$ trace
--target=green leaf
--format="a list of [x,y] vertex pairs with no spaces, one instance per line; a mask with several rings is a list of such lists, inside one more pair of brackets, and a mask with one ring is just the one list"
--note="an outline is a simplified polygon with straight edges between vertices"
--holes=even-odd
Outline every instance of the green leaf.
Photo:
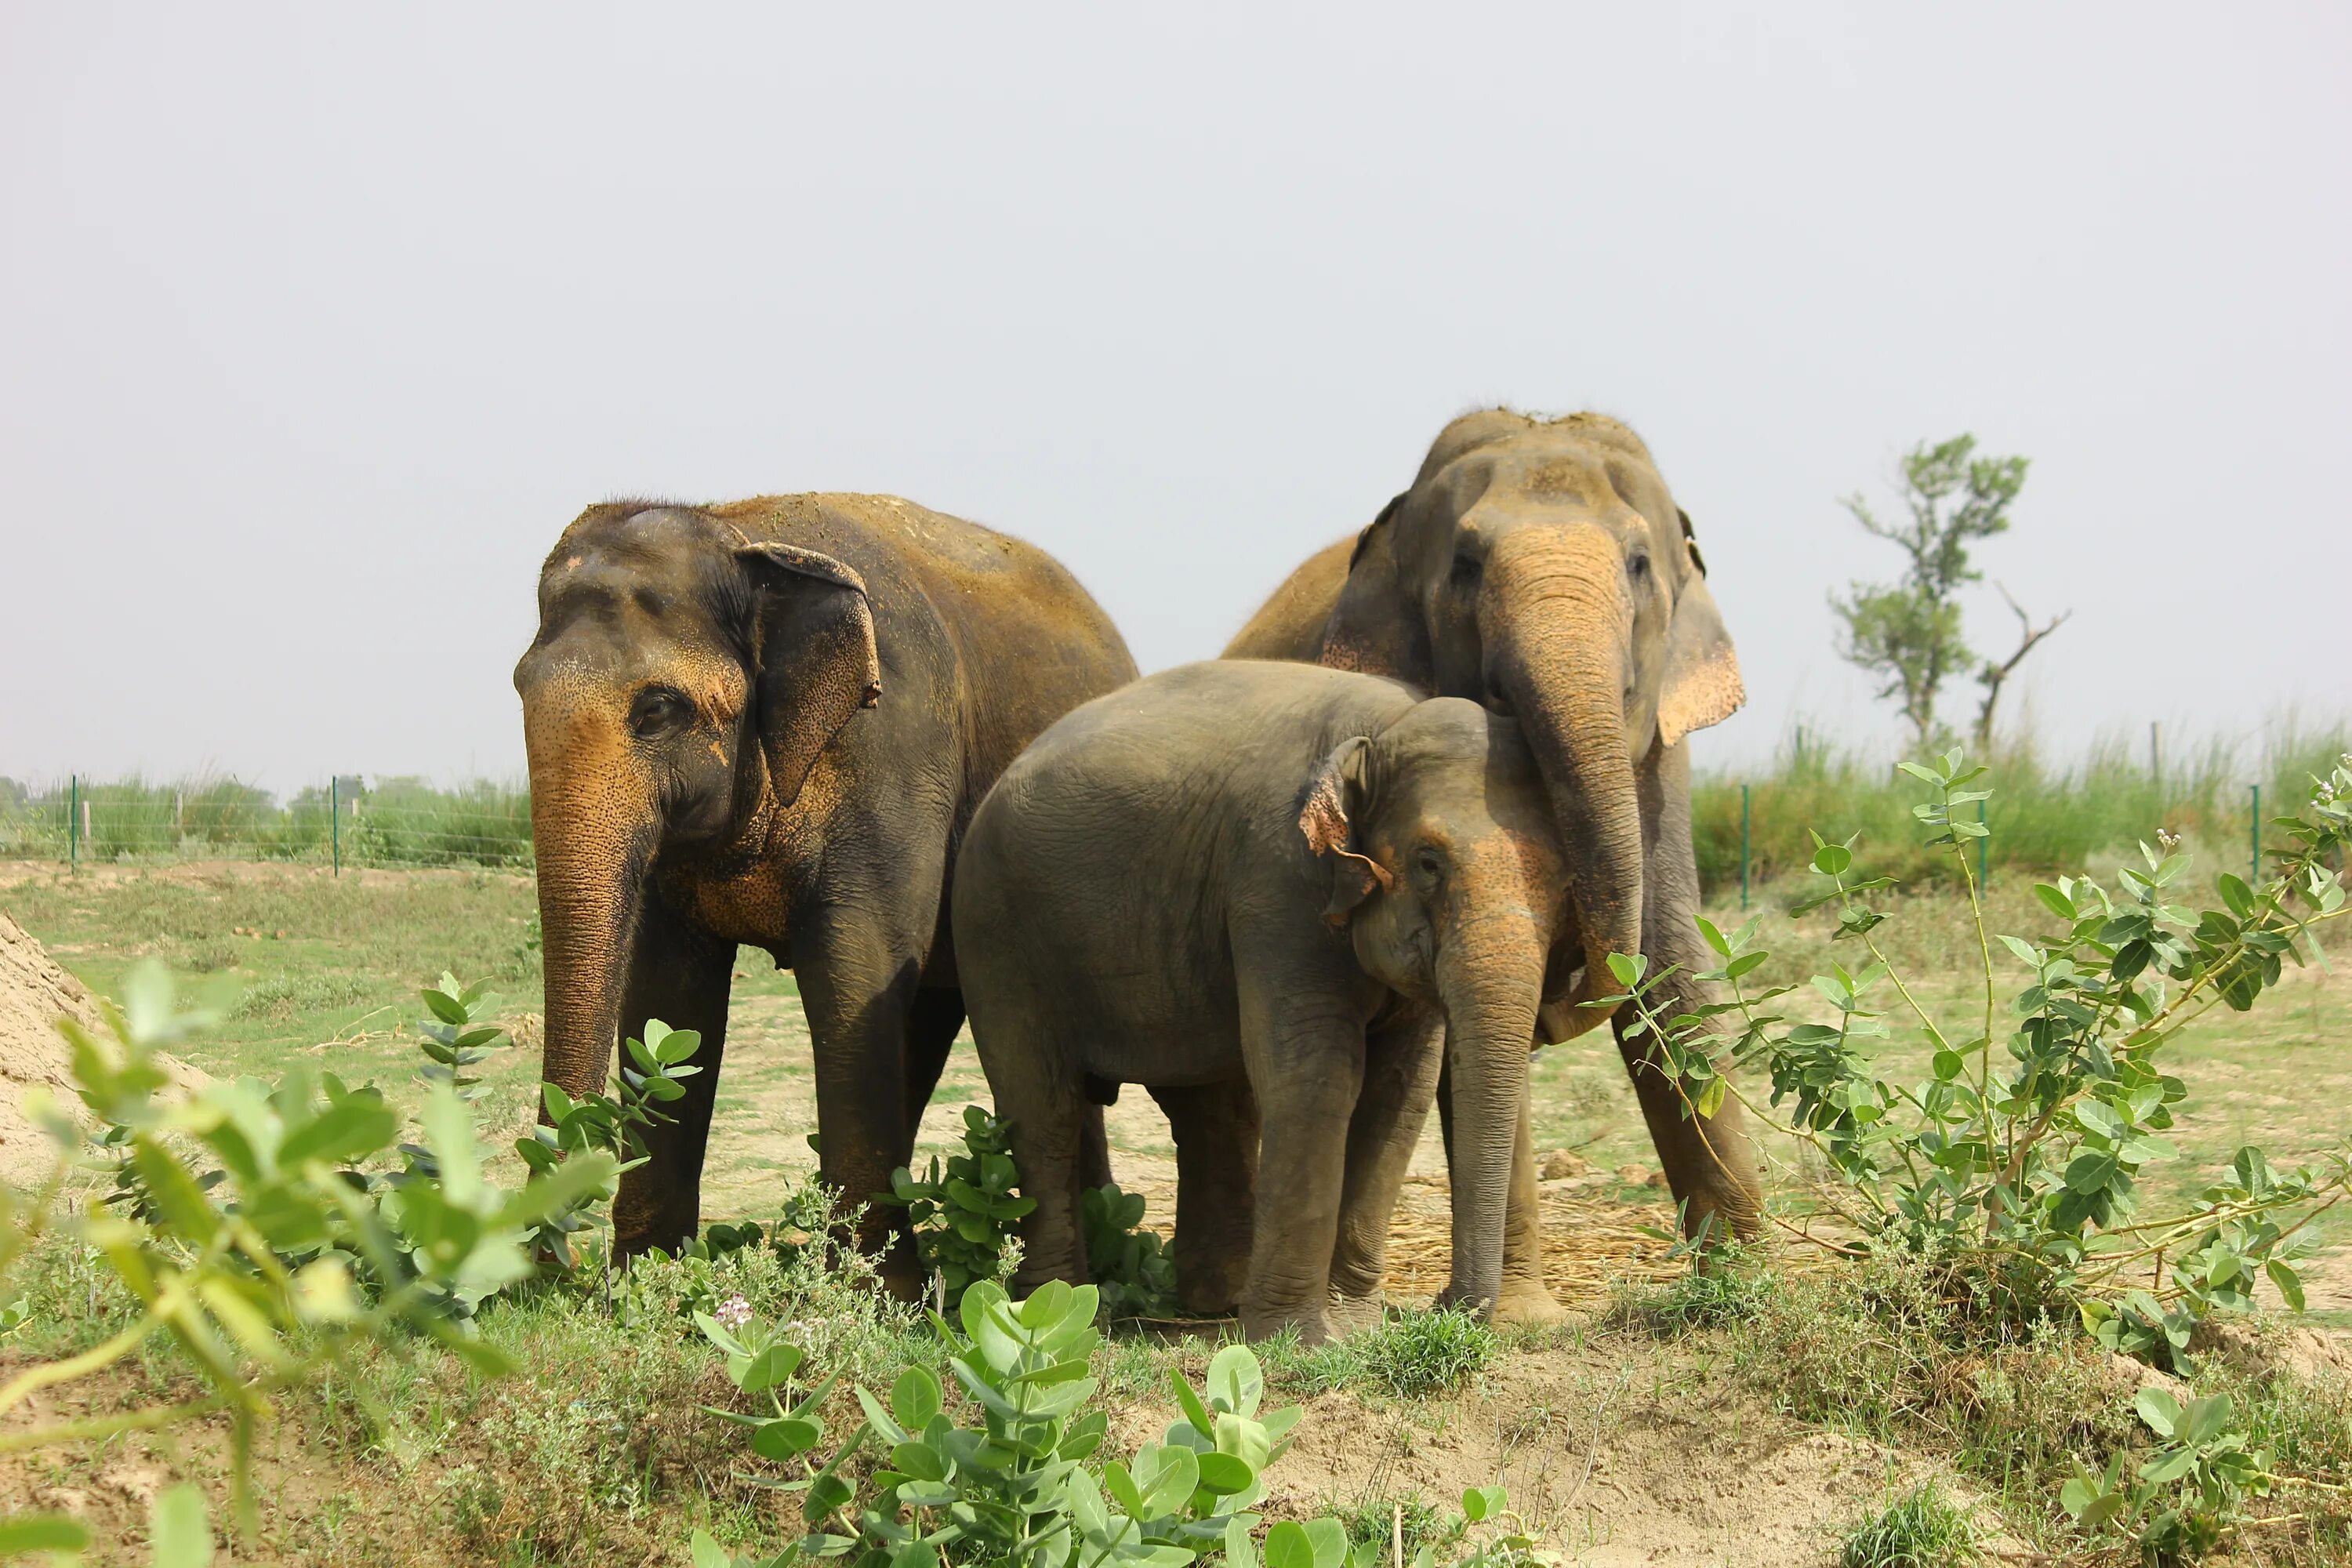
[[2290,1309],[2299,1312],[2305,1310],[2305,1298],[2299,1274],[2285,1262],[2273,1258],[2264,1262],[2265,1272]]
[[1143,1517],[1144,1511],[1142,1489],[1127,1466],[1114,1459],[1104,1468],[1103,1486],[1130,1517]]
[[1198,1482],[1200,1489],[1220,1496],[1229,1496],[1245,1490],[1256,1478],[1255,1468],[1245,1459],[1234,1454],[1213,1451],[1197,1455]]
[[775,1344],[768,1347],[751,1359],[740,1376],[736,1380],[738,1388],[747,1394],[755,1395],[787,1383],[802,1361],[802,1352],[797,1347],[788,1344]]
[[733,1558],[705,1531],[698,1528],[692,1531],[689,1548],[693,1568],[732,1568]]
[[894,1468],[913,1479],[932,1482],[944,1482],[947,1473],[946,1461],[935,1449],[921,1441],[910,1439],[893,1447],[890,1461]]
[[62,1552],[86,1551],[91,1542],[89,1530],[81,1521],[64,1514],[14,1514],[0,1519],[0,1560],[46,1550]]
[[150,1512],[151,1561],[153,1568],[208,1568],[215,1555],[215,1542],[203,1491],[194,1484],[181,1483],[166,1489],[156,1495]]
[[1206,1436],[1214,1436],[1215,1426],[1211,1415],[1180,1368],[1171,1368],[1171,1382],[1184,1416],[1196,1431]]
[[2173,1436],[2182,1408],[2174,1396],[2163,1389],[2151,1386],[2140,1390],[2135,1400],[2135,1409],[2146,1424],[2160,1436]]
[[1636,954],[1630,955],[1612,952],[1606,959],[1608,968],[1619,983],[1630,991],[1637,988],[1647,966],[1647,960],[1643,955]]
[[785,1460],[814,1449],[823,1438],[820,1423],[808,1418],[787,1416],[763,1423],[753,1435],[752,1445],[757,1453],[772,1460]]
[[2078,918],[2077,906],[2058,888],[2049,884],[2035,884],[2033,890],[2038,900],[2057,918],[2070,922]]
[[2254,910],[2256,901],[2252,891],[2242,879],[2231,873],[2223,872],[2218,879],[2219,891],[2225,904],[2233,915],[2242,920],[2249,918]]
[[901,1373],[891,1387],[890,1399],[892,1412],[908,1431],[917,1432],[926,1427],[941,1408],[943,1398],[941,1387],[935,1375],[921,1366],[909,1366]]
[[1475,1523],[1503,1513],[1507,1502],[1506,1489],[1499,1485],[1465,1489],[1462,1497],[1462,1508],[1465,1520]]
[[1294,1521],[1283,1521],[1274,1525],[1265,1535],[1263,1552],[1265,1568],[1317,1568],[1315,1544],[1303,1525]]
[[1817,849],[1811,859],[1812,868],[1819,873],[1834,877],[1841,875],[1852,867],[1853,859],[1851,851],[1843,845],[1826,844]]
[[811,1479],[803,1508],[803,1515],[805,1521],[813,1525],[819,1523],[835,1510],[848,1503],[855,1497],[855,1489],[849,1482],[832,1473],[823,1473]]
[[1345,1568],[1349,1542],[1344,1526],[1338,1519],[1325,1517],[1307,1521],[1304,1528],[1310,1541],[1316,1568]]
[[1213,1407],[1244,1416],[1254,1415],[1263,1394],[1263,1375],[1256,1357],[1246,1345],[1232,1344],[1222,1348],[1212,1359],[1204,1384]]
[[1251,1527],[1244,1517],[1235,1515],[1227,1521],[1224,1534],[1225,1568],[1258,1568],[1258,1558],[1251,1535]]
[[293,1167],[313,1158],[331,1163],[354,1163],[393,1143],[400,1127],[394,1112],[381,1102],[352,1098],[340,1102],[289,1133],[278,1154],[281,1166]]

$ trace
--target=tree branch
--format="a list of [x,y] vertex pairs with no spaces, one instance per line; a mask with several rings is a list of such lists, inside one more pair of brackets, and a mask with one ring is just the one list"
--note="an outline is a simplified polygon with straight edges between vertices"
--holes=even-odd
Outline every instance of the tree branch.
[[2072,617],[2073,610],[2063,612],[2037,628],[2027,613],[2002,584],[1996,583],[1997,589],[2019,620],[2021,638],[2016,649],[2006,661],[1997,665],[1988,659],[1979,678],[1987,690],[1976,724],[1975,742],[1980,753],[1990,746],[1997,702],[2006,680],[2039,643]]

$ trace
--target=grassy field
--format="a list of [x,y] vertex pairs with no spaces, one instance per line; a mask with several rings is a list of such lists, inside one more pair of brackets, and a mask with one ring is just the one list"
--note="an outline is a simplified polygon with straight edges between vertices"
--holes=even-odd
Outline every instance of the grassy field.
[[[1936,1477],[2019,1552],[2065,1544],[2050,1499],[2069,1451],[2128,1426],[2128,1391],[2080,1346],[2009,1346],[1932,1375],[1917,1346],[1856,1327],[1843,1283],[1784,1246],[1742,1287],[1693,1281],[1658,1235],[1674,1220],[1614,1047],[1604,1033],[1541,1053],[1534,1079],[1538,1148],[1576,1154],[1543,1189],[1555,1287],[1580,1314],[1569,1329],[1520,1337],[1448,1378],[1416,1382],[1412,1315],[1370,1346],[1268,1352],[1276,1387],[1309,1406],[1298,1448],[1275,1471],[1276,1513],[1340,1509],[1373,1532],[1467,1486],[1501,1479],[1546,1538],[1580,1562],[1828,1562],[1842,1531],[1915,1482]],[[770,1529],[767,1496],[740,1479],[739,1445],[697,1406],[731,1394],[692,1339],[629,1331],[574,1300],[503,1308],[486,1327],[524,1363],[521,1377],[486,1386],[436,1355],[383,1361],[365,1385],[289,1401],[262,1468],[267,1552],[289,1562],[675,1563],[693,1521],[736,1540]],[[491,1064],[485,1122],[519,1131],[531,1115],[541,983],[527,878],[483,871],[360,872],[219,864],[82,870],[19,864],[0,879],[0,904],[101,993],[140,956],[157,956],[218,998],[223,1022],[184,1053],[208,1073],[273,1077],[297,1058],[415,1104],[416,988],[446,969],[493,983],[518,1045]],[[2244,1017],[2225,1014],[2182,1044],[2179,1067],[2200,1089],[2176,1136],[2183,1156],[2156,1184],[2185,1192],[2249,1140],[2284,1163],[2342,1141],[2352,1092],[2352,978],[2315,970]],[[811,1156],[814,1100],[807,1037],[791,977],[748,952],[740,963],[706,1195],[706,1218],[768,1218]],[[203,1431],[0,1470],[0,1492],[63,1496],[133,1530],[137,1493],[159,1473],[219,1477],[223,1447]],[[1934,892],[1898,901],[1885,945],[1930,1005],[1981,1009],[1973,934],[1959,900]],[[1169,1420],[1168,1369],[1201,1370],[1218,1330],[1207,1336],[1121,1335],[1101,1354],[1118,1434],[1136,1441]],[[778,1310],[845,1336],[835,1349],[877,1386],[914,1351],[912,1325],[798,1284],[764,1279],[745,1287]],[[2322,1383],[2232,1383],[2284,1443],[2352,1464],[2352,1395]],[[1402,1211],[1392,1299],[1412,1308],[1443,1276],[1443,1164],[1432,1128]],[[1172,1150],[1149,1097],[1130,1091],[1111,1114],[1118,1173],[1164,1224],[1172,1205]],[[1801,980],[1834,956],[1819,917],[1795,923],[1776,910],[1800,889],[1793,880],[1759,892],[1776,973]],[[2315,1321],[2352,1328],[2351,1231],[2338,1223],[2312,1283]],[[987,1097],[968,1042],[951,1058],[919,1152],[946,1152],[964,1102]],[[64,1313],[26,1331],[17,1355],[87,1344],[106,1324]],[[2047,921],[2020,878],[1992,895],[1994,928],[2031,933]],[[1767,1140],[1782,1200],[1800,1199],[1813,1173],[1785,1141]],[[71,1258],[45,1257],[35,1295],[78,1300],[83,1277]],[[2280,1561],[2331,1562],[2333,1547],[2288,1533]],[[1926,1070],[1914,1031],[1898,1026],[1890,1055]],[[167,1361],[137,1374],[172,1387]]]

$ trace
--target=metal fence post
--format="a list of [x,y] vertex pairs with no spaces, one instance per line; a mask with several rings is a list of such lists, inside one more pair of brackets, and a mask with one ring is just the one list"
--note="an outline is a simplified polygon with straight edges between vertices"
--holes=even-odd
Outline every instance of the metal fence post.
[[2260,858],[2262,844],[2261,823],[2261,785],[2257,783],[2251,786],[2252,803],[2250,816],[2250,832],[2251,843],[2249,888],[2260,887]]
[[340,824],[339,775],[331,775],[330,799],[331,803],[331,837],[332,862],[332,875],[340,876]]
[[1750,885],[1750,785],[1743,783],[1741,789],[1741,836],[1740,866],[1741,907],[1744,913],[1749,907]]
[[80,819],[78,774],[69,774],[69,790],[68,817],[69,857],[69,868],[78,868]]

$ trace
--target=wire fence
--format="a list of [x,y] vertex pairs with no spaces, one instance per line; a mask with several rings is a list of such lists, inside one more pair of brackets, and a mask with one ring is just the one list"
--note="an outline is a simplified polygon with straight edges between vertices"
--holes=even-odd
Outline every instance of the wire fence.
[[[1972,786],[1994,792],[1979,810],[1990,835],[1969,846],[1971,868],[1979,882],[2094,872],[2168,840],[2192,853],[2195,877],[2205,882],[2225,871],[2258,882],[2263,858],[2288,846],[2275,819],[2302,812],[2315,786],[2352,746],[2352,729],[2340,726],[2315,730],[2276,729],[2259,747],[2209,741],[2182,756],[2166,755],[2153,731],[2144,749],[2110,740],[2066,766],[2050,766],[2029,746],[1985,759],[1990,771]],[[1883,761],[1833,746],[1801,729],[1770,769],[1699,778],[1693,795],[1695,849],[1706,892],[1754,901],[1759,888],[1805,870],[1815,848],[1814,835],[1833,843],[1854,842],[1857,865],[1915,887],[1956,881],[1959,871],[1950,849],[1928,847],[1913,808],[1927,796],[1924,786]]]
[[[532,868],[530,792],[521,784],[480,780],[446,788],[416,777],[337,775],[283,799],[232,778],[95,780],[78,774],[37,789],[0,777],[0,859],[47,859],[69,865],[234,858],[346,867]],[[1974,847],[1979,880],[2081,872],[2168,835],[2193,850],[2202,878],[2231,870],[2253,880],[2263,855],[2285,845],[2272,818],[2300,811],[2313,784],[2352,744],[2352,726],[2275,731],[2259,749],[2209,742],[2177,759],[2162,754],[2152,732],[2146,750],[2108,742],[2065,767],[2047,766],[2029,746],[1990,759],[1990,837]],[[1817,833],[1831,842],[1854,840],[1861,863],[1915,886],[1952,880],[1958,873],[1949,851],[1927,848],[1912,812],[1921,787],[1881,760],[1837,747],[1801,729],[1769,768],[1698,778],[1693,795],[1694,848],[1705,891],[1750,901],[1763,886],[1804,869]]]
[[446,789],[416,778],[339,775],[281,801],[266,790],[231,779],[208,778],[161,784],[136,778],[100,782],[78,774],[37,790],[0,779],[0,859],[49,859],[69,865],[240,858],[343,867],[478,867],[529,869],[533,864],[528,790],[483,780]]

